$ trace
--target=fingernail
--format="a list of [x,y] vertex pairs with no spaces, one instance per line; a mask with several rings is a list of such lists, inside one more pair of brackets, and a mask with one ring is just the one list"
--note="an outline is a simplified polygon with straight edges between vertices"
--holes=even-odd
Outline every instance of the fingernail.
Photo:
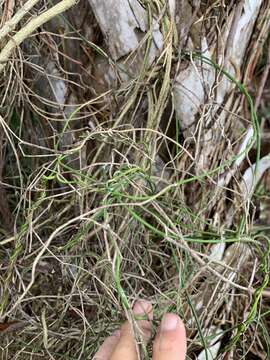
[[165,314],[163,317],[161,324],[161,332],[173,331],[176,330],[178,324],[178,320],[179,320],[178,316],[174,314]]
[[134,315],[140,316],[141,315],[148,315],[150,314],[152,310],[152,306],[150,302],[145,300],[139,300],[134,303],[133,311]]

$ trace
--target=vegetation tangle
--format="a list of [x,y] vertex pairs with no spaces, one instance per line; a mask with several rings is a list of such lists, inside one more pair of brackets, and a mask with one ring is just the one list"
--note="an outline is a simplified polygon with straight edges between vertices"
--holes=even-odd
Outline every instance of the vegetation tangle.
[[[188,359],[270,359],[269,217],[270,169],[269,137],[270,131],[270,100],[269,85],[270,49],[269,44],[270,2],[262,0],[180,0],[59,0],[9,0],[0,2],[0,261],[0,353],[3,359],[91,359],[104,339],[126,318],[134,321],[131,308],[137,298],[149,298],[153,305],[157,322],[165,311],[177,312],[186,324],[188,339]],[[142,359],[151,358],[151,348],[143,348]]]

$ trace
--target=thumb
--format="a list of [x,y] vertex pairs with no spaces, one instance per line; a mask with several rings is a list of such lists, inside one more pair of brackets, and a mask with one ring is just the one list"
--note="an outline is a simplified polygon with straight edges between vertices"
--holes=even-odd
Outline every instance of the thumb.
[[186,334],[184,325],[180,318],[176,315],[171,313],[166,313],[163,318],[160,326],[158,330],[157,335],[154,342],[153,353],[153,360],[184,360],[186,355]]

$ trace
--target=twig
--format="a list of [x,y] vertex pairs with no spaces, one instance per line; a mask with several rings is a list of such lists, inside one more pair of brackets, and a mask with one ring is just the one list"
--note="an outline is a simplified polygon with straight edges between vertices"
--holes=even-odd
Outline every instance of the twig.
[[0,73],[2,72],[8,60],[11,55],[13,50],[18,46],[32,33],[39,27],[53,18],[58,15],[62,13],[71,7],[76,4],[76,0],[62,0],[61,2],[54,6],[37,17],[33,19],[19,31],[11,38],[3,49],[0,54]]
[[39,0],[28,0],[9,21],[6,22],[0,31],[0,40],[4,38],[8,33],[14,29],[19,22],[34,6]]

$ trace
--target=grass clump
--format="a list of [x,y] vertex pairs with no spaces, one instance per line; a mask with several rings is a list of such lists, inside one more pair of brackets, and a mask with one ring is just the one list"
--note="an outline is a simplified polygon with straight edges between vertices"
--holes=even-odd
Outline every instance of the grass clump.
[[[14,53],[1,76],[1,95],[0,212],[2,223],[0,230],[0,315],[2,324],[16,324],[16,328],[6,328],[0,341],[2,355],[9,359],[91,359],[104,339],[127,317],[132,317],[131,309],[136,298],[149,298],[154,305],[156,324],[165,311],[174,311],[182,317],[187,326],[189,359],[197,358],[202,353],[210,354],[213,343],[220,343],[214,359],[222,359],[225,355],[249,359],[269,357],[269,223],[263,223],[263,209],[267,208],[269,191],[268,172],[264,173],[258,187],[257,174],[260,169],[262,139],[269,129],[265,119],[257,117],[252,94],[243,83],[248,66],[242,66],[243,76],[238,77],[183,41],[165,1],[140,2],[148,17],[148,25],[157,23],[163,39],[163,49],[153,58],[154,30],[150,27],[141,38],[140,46],[123,59],[112,59],[106,49],[104,37],[90,6],[83,1],[67,12],[43,26]],[[175,94],[178,74],[192,64],[199,70],[206,65],[216,78],[196,115],[197,124],[194,131],[184,129],[177,113],[178,104]],[[207,23],[215,12],[219,11],[218,24],[220,28],[234,9],[227,3],[227,16],[219,5],[208,8],[203,2],[196,11]],[[233,87],[221,103],[209,95],[220,87],[219,76]],[[252,190],[245,185],[245,172],[254,163]],[[116,76],[109,85],[98,72],[100,68],[105,75]],[[77,26],[76,14],[86,13],[86,21]],[[197,34],[191,25],[185,40]],[[206,162],[201,160],[202,154],[209,154]],[[33,14],[43,10],[34,6]],[[209,125],[205,113],[210,114],[211,121]],[[209,44],[214,34],[209,32]],[[268,9],[266,5],[258,16]]]

